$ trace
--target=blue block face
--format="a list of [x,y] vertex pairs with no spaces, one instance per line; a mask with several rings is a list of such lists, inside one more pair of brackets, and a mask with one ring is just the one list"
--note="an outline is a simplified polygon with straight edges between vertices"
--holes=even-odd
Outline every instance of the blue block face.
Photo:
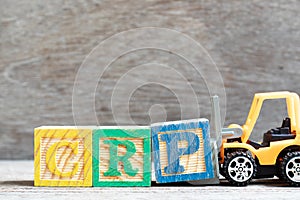
[[214,172],[212,160],[212,155],[209,138],[209,121],[206,119],[196,119],[194,120],[189,120],[173,122],[158,123],[151,125],[153,150],[154,156],[155,173],[157,182],[161,183],[174,182],[198,180],[214,178]]

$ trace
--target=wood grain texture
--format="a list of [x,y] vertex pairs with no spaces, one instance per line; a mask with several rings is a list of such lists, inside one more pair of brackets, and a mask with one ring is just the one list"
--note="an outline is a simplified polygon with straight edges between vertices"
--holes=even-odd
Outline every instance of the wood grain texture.
[[[99,152],[101,152],[99,158],[99,174],[98,181],[114,181],[118,182],[129,181],[143,181],[144,173],[143,174],[144,168],[144,164],[143,160],[144,156],[144,151],[143,138],[120,138],[116,137],[111,137],[101,138],[99,144]],[[109,170],[110,153],[109,152],[110,148],[111,147],[103,142],[107,140],[117,140],[122,142],[123,141],[129,141],[134,143],[136,150],[136,151],[135,155],[129,158],[128,161],[132,164],[133,168],[138,170],[138,173],[134,176],[129,176],[124,170],[124,163],[120,163],[117,170],[121,172],[122,176],[106,176],[103,174]],[[126,155],[127,151],[127,150],[126,146],[120,145],[118,147],[118,155],[116,156],[122,156]]]
[[132,186],[130,187],[141,186],[151,186],[151,135],[149,127],[139,128],[114,127],[106,128],[100,127],[94,130],[93,137],[93,187],[100,187],[107,186],[105,187],[120,186],[125,187]]
[[[159,183],[180,182],[215,178],[214,169],[212,159],[212,150],[210,145],[209,132],[209,121],[206,119],[197,119],[193,120],[190,120],[171,122],[151,124],[153,150],[154,156],[153,160],[155,167],[155,171],[156,181]],[[162,140],[166,135],[169,140]]]
[[[299,1],[295,0],[288,1],[280,0],[275,2],[266,0],[236,1],[168,1],[164,0],[142,1],[118,0],[117,2],[106,0],[93,0],[89,1],[79,0],[72,1],[54,0],[46,2],[26,0],[22,1],[12,0],[2,0],[0,10],[0,159],[33,159],[33,128],[43,125],[73,125],[72,102],[73,85],[77,70],[86,56],[99,42],[121,31],[139,27],[163,27],[177,30],[188,35],[203,45],[218,66],[223,78],[228,100],[221,99],[222,111],[226,107],[226,124],[235,123],[241,124],[245,121],[254,93],[268,91],[290,90],[299,93],[300,58],[299,39],[300,32]],[[104,75],[101,81],[103,85],[96,90],[96,114],[102,125],[116,125],[112,114],[110,98],[115,84],[123,74],[134,66],[153,61],[174,67],[190,81],[199,99],[200,117],[210,118],[209,94],[203,79],[195,74],[189,64],[170,53],[151,50],[150,49],[131,53],[118,59]],[[198,118],[192,112],[183,116],[176,95],[166,88],[155,84],[143,86],[134,92],[129,103],[131,116],[134,122],[140,126],[164,120],[174,120]],[[283,117],[280,113],[282,106],[272,106],[265,108],[263,122],[256,127],[257,138],[270,128],[279,126]],[[173,80],[172,84],[187,98],[193,98],[192,94],[187,92],[183,82],[179,80]],[[132,77],[138,79],[160,75],[159,71],[146,70]],[[82,115],[85,120],[81,125],[90,125],[88,115],[89,111],[82,109]],[[152,106],[160,104],[163,109],[156,109],[150,117],[148,112]],[[122,122],[127,125],[132,122],[121,113]],[[118,99],[119,107],[128,106],[128,102]],[[105,51],[109,54],[119,47],[113,46]],[[193,106],[183,104],[184,109],[192,110]],[[203,70],[209,70],[209,63],[203,65]],[[208,79],[214,79],[213,73]]]
[[[186,129],[188,130],[183,130],[183,131],[196,133],[195,134],[199,137],[200,141],[200,144],[199,149],[196,153],[183,156],[180,158],[180,162],[184,167],[185,165],[185,170],[183,174],[187,174],[201,172],[205,172],[206,170],[204,154],[203,134],[202,129]],[[160,161],[161,166],[168,166],[168,153],[167,146],[166,142],[161,141],[161,135],[164,134],[173,133],[177,131],[174,131],[174,132],[170,130],[169,132],[161,132],[157,135],[158,137],[160,154],[160,158],[159,163]],[[178,147],[181,148],[186,148],[189,144],[185,141],[179,141],[178,143]],[[163,169],[162,171],[162,176],[167,176]]]
[[211,140],[210,145],[212,153],[212,160],[214,172],[214,178],[209,179],[205,179],[193,181],[188,181],[189,184],[201,186],[202,185],[216,185],[220,184],[219,166],[218,156],[219,154],[218,150],[217,143],[216,141]]
[[75,127],[67,129],[63,127],[43,127],[35,129],[35,167],[34,165],[35,173],[35,186],[92,186],[92,147],[91,149],[92,141],[92,129],[78,129]]

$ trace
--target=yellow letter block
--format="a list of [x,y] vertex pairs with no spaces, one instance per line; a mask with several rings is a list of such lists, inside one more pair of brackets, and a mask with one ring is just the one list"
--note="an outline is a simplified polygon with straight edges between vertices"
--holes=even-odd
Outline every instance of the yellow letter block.
[[41,127],[35,129],[34,138],[34,166],[35,170],[34,181],[34,186],[92,186],[92,129],[75,127]]

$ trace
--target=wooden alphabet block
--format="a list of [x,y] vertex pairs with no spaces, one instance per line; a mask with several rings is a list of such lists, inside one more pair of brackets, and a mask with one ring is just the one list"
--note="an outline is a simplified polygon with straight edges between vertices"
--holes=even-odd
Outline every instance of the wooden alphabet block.
[[214,177],[210,179],[205,179],[193,181],[189,181],[187,182],[193,185],[218,185],[220,183],[219,176],[219,164],[218,155],[219,151],[217,145],[217,141],[211,139],[210,146],[211,146],[212,156],[212,160],[214,171]]
[[209,179],[214,177],[214,172],[212,160],[212,154],[210,146],[209,131],[209,121],[206,119],[196,119],[194,120],[190,120],[170,122],[158,123],[151,125],[155,172],[156,180],[159,183],[187,181]]
[[62,127],[44,127],[36,128],[34,134],[34,166],[35,170],[34,181],[34,186],[92,186],[92,129],[87,128],[69,127],[60,126]]
[[94,131],[93,138],[93,186],[151,186],[151,135],[149,127],[100,127],[100,129]]

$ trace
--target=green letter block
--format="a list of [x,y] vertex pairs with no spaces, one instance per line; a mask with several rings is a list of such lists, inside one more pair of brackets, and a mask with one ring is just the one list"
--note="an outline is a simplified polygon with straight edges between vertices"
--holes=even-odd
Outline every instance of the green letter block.
[[93,186],[150,186],[151,184],[151,135],[149,127],[140,127],[100,127],[94,130],[93,137]]

